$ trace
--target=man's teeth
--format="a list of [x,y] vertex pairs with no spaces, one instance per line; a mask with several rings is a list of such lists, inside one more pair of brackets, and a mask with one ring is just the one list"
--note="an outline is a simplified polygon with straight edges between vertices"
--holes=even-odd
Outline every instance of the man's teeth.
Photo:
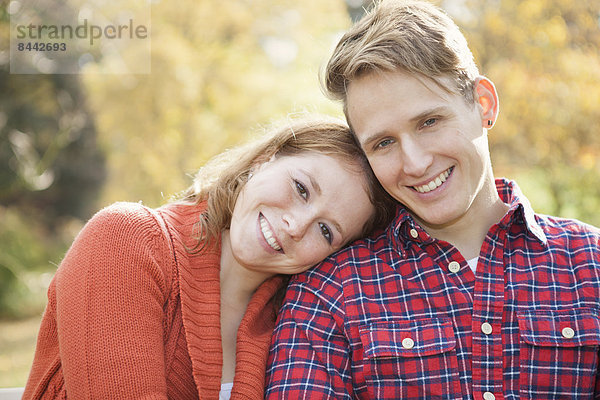
[[262,233],[264,237],[267,242],[274,250],[279,251],[281,250],[281,248],[274,237],[272,232],[269,227],[265,219],[261,215],[260,220],[260,224]]
[[424,185],[420,186],[414,186],[414,189],[421,193],[426,193],[435,189],[443,184],[451,173],[451,168],[449,168],[449,169],[443,172],[437,177],[428,183]]

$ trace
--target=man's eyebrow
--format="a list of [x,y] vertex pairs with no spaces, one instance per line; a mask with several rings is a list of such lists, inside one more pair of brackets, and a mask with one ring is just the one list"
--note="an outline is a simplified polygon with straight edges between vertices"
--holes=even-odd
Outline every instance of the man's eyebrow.
[[383,130],[385,131],[379,131],[369,136],[363,141],[360,142],[361,147],[364,149],[372,143],[375,142],[379,141],[380,139],[389,135],[387,131]]
[[448,108],[446,105],[443,105],[428,109],[416,115],[409,120],[414,123],[424,119],[433,115],[437,115],[442,114],[444,115],[448,113]]

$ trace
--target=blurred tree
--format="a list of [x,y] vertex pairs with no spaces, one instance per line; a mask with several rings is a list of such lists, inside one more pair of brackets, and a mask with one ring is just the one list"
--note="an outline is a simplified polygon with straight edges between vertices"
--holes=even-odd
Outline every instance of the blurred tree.
[[483,73],[494,81],[500,94],[501,111],[498,123],[490,133],[490,140],[497,173],[516,177],[538,210],[552,214],[577,218],[600,226],[600,138],[598,131],[600,120],[600,5],[598,1],[573,2],[566,0],[499,0],[495,1],[465,0],[460,7],[454,8]]
[[96,134],[92,118],[85,106],[85,99],[76,76],[62,75],[9,75],[5,67],[0,70],[0,136],[0,204],[25,209],[33,208],[44,210],[44,222],[51,225],[59,216],[73,216],[86,219],[96,206],[95,200],[105,176],[103,157],[96,145]]
[[[9,74],[9,57],[0,57],[0,205],[13,206],[24,210],[33,209],[43,210],[44,222],[50,226],[57,217],[68,216],[87,218],[96,206],[94,201],[105,178],[104,158],[96,144],[96,131],[92,117],[87,109],[85,96],[77,75],[23,75]],[[0,11],[0,33],[2,42],[8,43],[9,19],[5,6]]]
[[[600,121],[600,12],[600,1],[540,0],[433,0],[455,19],[467,38],[481,71],[495,82],[500,95],[501,111],[499,121],[489,134],[496,175],[516,178],[538,211],[578,219],[600,226],[600,136],[598,132]],[[349,14],[357,21],[374,0],[345,0]]]
[[[269,122],[295,112],[314,111],[341,116],[341,105],[328,101],[320,91],[317,77],[337,38],[360,13],[367,0],[324,1],[260,0],[202,1],[182,0],[176,4],[160,0],[152,1],[151,39],[152,43],[151,75],[103,74],[115,60],[107,57],[87,65],[82,76],[7,75],[8,53],[0,50],[0,205],[12,205],[4,210],[19,230],[50,217],[69,214],[85,218],[91,210],[117,200],[143,201],[155,207],[190,183],[190,175],[211,156],[243,140]],[[490,134],[496,174],[516,178],[539,211],[577,218],[600,226],[600,193],[599,136],[594,134],[600,121],[599,2],[574,2],[567,0],[436,0],[459,22],[470,42],[483,72],[496,82],[501,98],[501,117]],[[40,246],[53,232],[32,227],[33,237],[6,228],[4,237],[23,237],[13,249],[25,248],[27,239]],[[6,0],[0,0],[0,42],[8,43]],[[105,173],[102,154],[106,154],[107,180],[100,196],[96,193]],[[50,257],[41,250],[26,263]],[[125,55],[135,61],[140,55],[133,51]],[[96,130],[100,149],[96,148]]]
[[261,0],[203,1],[181,0],[175,8],[172,3],[159,1],[152,5],[152,73],[148,75],[102,75],[93,73],[102,70],[103,63],[91,66],[85,78],[109,163],[109,182],[103,197],[104,203],[120,200],[142,201],[153,206],[161,204],[172,194],[182,190],[191,183],[189,176],[210,157],[228,147],[244,140],[263,125],[294,112],[315,111],[340,115],[340,106],[328,101],[321,93],[318,78],[318,67],[326,58],[337,33],[349,24],[342,2]]
[[[105,177],[104,158],[96,144],[96,132],[92,117],[86,107],[85,96],[78,77],[74,75],[21,75],[9,74],[8,47],[2,46],[0,53],[0,317],[30,311],[31,304],[27,303],[32,286],[29,271],[41,272],[53,268],[50,262],[58,260],[66,245],[63,235],[64,223],[70,217],[86,219],[97,206],[95,201]],[[0,9],[0,43],[8,44],[9,18],[5,3]]]

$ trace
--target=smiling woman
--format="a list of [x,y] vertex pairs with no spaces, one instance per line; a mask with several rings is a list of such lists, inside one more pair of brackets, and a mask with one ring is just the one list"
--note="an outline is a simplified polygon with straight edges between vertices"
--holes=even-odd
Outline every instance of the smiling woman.
[[258,166],[239,196],[232,214],[231,228],[222,239],[230,245],[236,263],[246,268],[267,273],[297,273],[303,271],[363,232],[364,224],[374,212],[368,193],[368,186],[360,165],[343,163],[339,160],[319,153],[302,154],[278,157]]
[[177,201],[154,210],[138,204],[119,203],[102,210],[88,222],[71,247],[50,286],[48,304],[40,330],[34,363],[23,398],[186,398],[263,398],[265,363],[280,296],[288,281],[282,276],[306,270],[351,241],[386,223],[393,209],[390,199],[378,184],[347,125],[332,119],[313,118],[290,122],[249,143],[218,156],[200,170],[192,187]]

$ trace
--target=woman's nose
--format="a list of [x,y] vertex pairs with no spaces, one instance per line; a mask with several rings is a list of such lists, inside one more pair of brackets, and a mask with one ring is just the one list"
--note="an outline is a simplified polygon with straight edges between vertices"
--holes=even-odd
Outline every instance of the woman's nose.
[[299,240],[303,238],[307,231],[311,223],[311,219],[309,214],[305,212],[301,212],[299,211],[285,213],[283,216],[284,227],[288,234],[295,240]]

